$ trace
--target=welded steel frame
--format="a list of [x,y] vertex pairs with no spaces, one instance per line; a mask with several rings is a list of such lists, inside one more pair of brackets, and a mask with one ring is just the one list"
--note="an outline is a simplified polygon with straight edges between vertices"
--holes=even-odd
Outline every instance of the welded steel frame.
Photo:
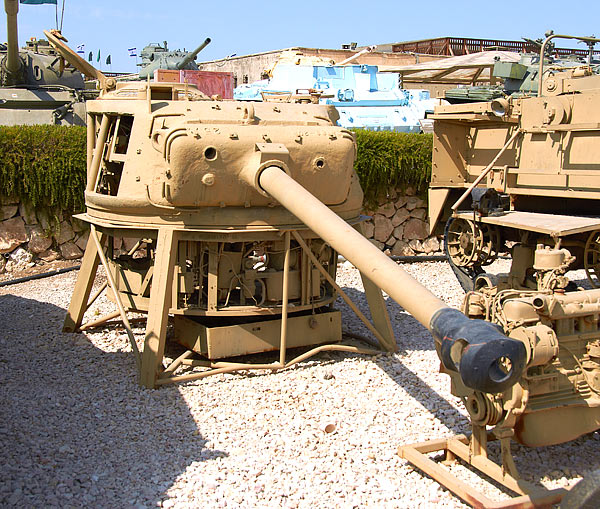
[[[551,507],[555,504],[559,503],[567,492],[569,488],[560,488],[549,490],[539,487],[518,478],[516,471],[511,475],[508,471],[514,468],[504,468],[487,457],[486,446],[488,435],[483,428],[483,435],[477,436],[477,430],[469,437],[462,435],[423,442],[399,447],[398,454],[403,458],[439,483],[474,508],[489,509],[522,509]],[[472,486],[459,479],[447,469],[432,459],[428,455],[437,452],[444,452],[444,463],[454,463],[458,458],[481,474],[485,475],[518,495],[507,500],[501,501],[493,501]]]
[[[64,323],[64,330],[68,332],[81,331],[100,326],[114,319],[120,319],[126,331],[135,357],[140,385],[151,388],[173,383],[196,380],[212,375],[252,369],[267,369],[275,371],[288,368],[323,351],[339,351],[375,355],[383,351],[397,351],[395,339],[381,290],[366,278],[362,277],[366,295],[373,319],[372,324],[337,284],[316,258],[298,230],[269,229],[275,238],[283,236],[285,244],[285,256],[283,276],[283,300],[281,310],[281,329],[278,362],[264,364],[242,363],[190,359],[194,352],[187,350],[167,366],[163,365],[167,329],[178,244],[179,240],[208,240],[216,242],[232,242],[237,233],[243,237],[255,238],[256,232],[241,230],[234,233],[161,226],[154,229],[92,224],[90,235],[73,295]],[[313,264],[376,338],[376,349],[361,348],[341,343],[320,345],[286,362],[290,247],[292,235]],[[149,307],[147,311],[129,308],[122,300],[105,253],[108,236],[129,236],[133,234],[157,240]],[[83,316],[93,303],[105,290],[109,290],[118,309],[98,319],[83,324]],[[130,321],[127,316],[128,311],[147,313],[144,345],[141,351],[136,344]],[[91,291],[100,263],[104,268],[108,280],[91,296]],[[182,366],[208,368],[204,371],[175,375],[175,371]],[[306,230],[305,236],[316,237],[312,232]]]

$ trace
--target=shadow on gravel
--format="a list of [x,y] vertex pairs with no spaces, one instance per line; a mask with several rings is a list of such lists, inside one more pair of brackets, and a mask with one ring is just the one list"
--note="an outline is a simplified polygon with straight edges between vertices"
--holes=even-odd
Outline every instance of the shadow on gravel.
[[[386,297],[385,301],[387,310],[396,333],[396,339],[400,355],[408,350],[430,351],[435,349],[434,341],[428,330],[391,298]],[[357,324],[353,327],[353,331],[374,339],[366,327],[343,302],[339,297],[336,303],[336,307],[343,309],[343,315],[342,324],[345,325],[348,317],[352,316],[352,320]],[[363,292],[352,288],[343,287],[344,291],[366,317],[370,319],[371,315]]]
[[134,358],[131,353],[103,351],[94,347],[83,334],[65,334],[61,332],[65,310],[54,305],[11,295],[0,295],[0,405],[2,416],[0,423],[0,444],[3,456],[0,471],[0,506],[31,507],[108,507],[157,506],[176,479],[190,464],[226,456],[224,452],[207,449],[186,404],[175,386],[153,391],[140,388],[136,383]]
[[[397,359],[385,357],[377,361],[377,365],[396,383],[427,410],[456,434],[465,433],[467,426],[464,416],[453,407],[445,398],[426,383],[414,372]],[[428,330],[391,298],[386,298],[386,306],[394,327],[397,332],[396,339],[400,355],[406,354],[407,351],[430,351],[435,349],[433,338]],[[370,318],[370,313],[362,292],[352,288],[343,288],[346,293],[366,316]],[[361,323],[364,330],[354,331],[371,337],[370,331]],[[429,370],[439,370],[439,363],[436,356],[435,365],[429,366]],[[451,382],[448,377],[448,387]]]

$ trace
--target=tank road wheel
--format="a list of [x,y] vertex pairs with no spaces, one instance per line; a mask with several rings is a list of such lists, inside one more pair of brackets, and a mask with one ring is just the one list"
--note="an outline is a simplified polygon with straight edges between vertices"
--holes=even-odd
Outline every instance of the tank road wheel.
[[450,218],[446,228],[445,248],[450,259],[458,267],[471,267],[478,260],[478,256],[483,245],[483,235],[481,231],[473,222],[459,218]]
[[444,249],[451,267],[462,287],[467,292],[473,290],[475,278],[484,272],[482,266],[491,264],[496,258],[498,253],[500,237],[499,231],[493,226],[488,225],[460,218],[451,217],[446,224],[444,236]]
[[478,264],[482,266],[490,265],[492,263],[497,259],[499,249],[500,235],[496,227],[486,224],[475,224],[475,228],[481,230],[482,242],[478,257]]
[[593,287],[597,288],[600,287],[600,230],[593,231],[587,240],[584,252],[584,267],[588,278]]

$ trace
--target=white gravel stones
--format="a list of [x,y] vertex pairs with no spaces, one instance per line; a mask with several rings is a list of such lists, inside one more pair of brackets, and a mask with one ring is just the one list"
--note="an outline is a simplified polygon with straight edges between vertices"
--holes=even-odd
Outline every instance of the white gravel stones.
[[[458,400],[450,395],[448,377],[438,373],[439,362],[429,333],[399,306],[389,301],[390,313],[401,352],[373,357],[327,352],[286,371],[275,373],[264,371],[222,375],[153,391],[139,388],[135,379],[135,365],[123,327],[114,326],[84,334],[62,334],[61,326],[77,273],[0,288],[0,319],[3,325],[0,337],[0,437],[4,457],[0,469],[0,505],[4,507],[283,507],[288,508],[373,507],[464,507],[459,500],[397,456],[397,446],[468,431],[465,413]],[[517,464],[525,478],[550,486],[572,482],[600,465],[599,438],[597,432],[562,445],[534,450],[515,446]],[[463,296],[446,263],[419,263],[402,267],[455,307]],[[366,312],[359,274],[347,264],[340,265],[338,281]],[[364,334],[368,332],[341,302],[345,329]],[[111,311],[114,307],[102,297],[90,312],[91,316]],[[460,471],[479,487],[484,485],[479,477]],[[488,486],[489,496],[498,496],[498,489]],[[168,346],[167,353],[173,357],[179,350]],[[323,427],[329,424],[336,426],[329,434]]]

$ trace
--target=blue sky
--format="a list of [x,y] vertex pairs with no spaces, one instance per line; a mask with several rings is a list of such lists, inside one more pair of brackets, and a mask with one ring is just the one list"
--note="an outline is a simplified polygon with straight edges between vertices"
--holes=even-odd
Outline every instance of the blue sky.
[[[221,2],[217,1],[166,0],[66,0],[63,32],[72,48],[85,43],[86,53],[93,50],[95,63],[97,52],[101,50],[102,70],[135,72],[135,58],[129,57],[126,48],[137,47],[139,52],[147,43],[168,41],[170,49],[193,49],[208,36],[213,41],[198,57],[199,61],[220,58],[233,54],[241,55],[294,46],[337,48],[343,43],[355,41],[360,45],[376,44],[446,36],[502,39],[539,38],[547,30],[574,35],[600,35],[600,0],[570,2],[550,0],[542,2],[506,2],[504,7],[500,2],[459,2],[455,0],[417,2],[350,0],[311,2],[258,0]],[[22,46],[29,37],[43,37],[42,29],[55,28],[55,7],[51,5],[21,5],[19,15],[19,41]],[[0,27],[0,41],[6,41],[6,18],[3,10],[3,18]],[[112,64],[110,69],[104,64],[107,54],[111,54]],[[562,47],[570,44],[558,42]]]

